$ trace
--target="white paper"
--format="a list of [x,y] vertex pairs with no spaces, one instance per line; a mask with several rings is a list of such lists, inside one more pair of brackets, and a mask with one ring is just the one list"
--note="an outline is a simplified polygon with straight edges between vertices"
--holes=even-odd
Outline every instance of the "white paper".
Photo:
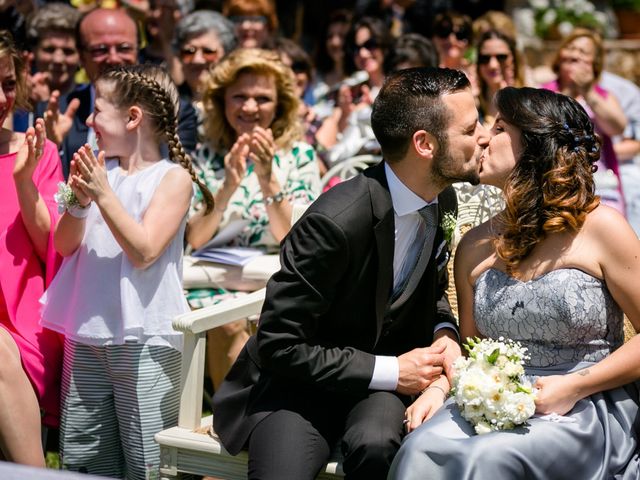
[[258,256],[264,255],[263,251],[259,249],[246,247],[225,247],[213,248],[203,248],[191,253],[191,256],[199,259],[231,265],[243,266],[253,259]]
[[195,252],[200,252],[212,247],[216,248],[219,247],[223,247],[239,236],[245,227],[249,225],[250,220],[246,219],[241,219],[237,220],[232,220],[222,229],[208,242]]

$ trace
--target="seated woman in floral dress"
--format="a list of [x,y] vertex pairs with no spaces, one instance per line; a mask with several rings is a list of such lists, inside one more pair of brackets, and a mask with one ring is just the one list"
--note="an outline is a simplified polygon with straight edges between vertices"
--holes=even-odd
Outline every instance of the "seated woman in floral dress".
[[[299,100],[294,91],[293,72],[283,64],[275,52],[258,49],[240,49],[233,52],[217,65],[204,93],[206,142],[195,155],[201,176],[215,196],[215,208],[208,214],[197,204],[188,224],[187,242],[194,248],[200,248],[213,237],[231,229],[238,229],[227,245],[260,248],[266,253],[277,253],[279,244],[290,229],[293,204],[310,204],[320,192],[320,179],[315,151],[301,140],[303,133],[298,116]],[[246,322],[236,322],[211,331],[208,336],[210,373],[215,386],[219,384],[247,339]],[[263,285],[224,282],[234,274],[228,268],[219,281],[203,289],[190,289],[187,297],[193,309],[216,303],[238,290],[254,290]]]

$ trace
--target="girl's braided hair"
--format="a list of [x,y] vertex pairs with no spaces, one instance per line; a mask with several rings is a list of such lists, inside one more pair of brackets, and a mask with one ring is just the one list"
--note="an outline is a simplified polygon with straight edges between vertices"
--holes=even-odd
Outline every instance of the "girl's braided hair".
[[214,201],[211,193],[203,182],[198,178],[190,158],[183,148],[177,132],[179,101],[178,91],[166,70],[158,66],[145,64],[146,65],[133,65],[119,66],[104,73],[99,80],[112,83],[114,87],[109,95],[109,99],[120,108],[137,105],[147,114],[155,128],[155,133],[159,141],[165,141],[168,146],[170,160],[179,164],[189,172],[194,183],[196,183],[202,193],[206,206],[205,213],[209,213],[213,209]]

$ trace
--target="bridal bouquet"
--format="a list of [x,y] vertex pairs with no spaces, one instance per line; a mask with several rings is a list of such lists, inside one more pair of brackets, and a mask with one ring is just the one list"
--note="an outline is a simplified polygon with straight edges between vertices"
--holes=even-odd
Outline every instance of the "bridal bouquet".
[[455,373],[453,379],[453,395],[463,417],[473,425],[477,434],[483,434],[492,431],[510,429],[527,421],[535,412],[534,396],[532,384],[525,376],[523,365],[527,358],[526,349],[516,342],[501,337],[497,340],[489,339],[468,338],[464,347],[468,352],[468,358],[460,357],[454,363]]

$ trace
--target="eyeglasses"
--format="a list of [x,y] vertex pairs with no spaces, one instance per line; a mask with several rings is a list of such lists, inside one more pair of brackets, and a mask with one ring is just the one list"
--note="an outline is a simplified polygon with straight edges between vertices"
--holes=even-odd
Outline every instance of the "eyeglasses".
[[236,24],[241,24],[245,22],[248,22],[255,25],[256,24],[264,25],[267,24],[267,17],[260,15],[235,15],[229,17],[230,21]]
[[479,54],[477,58],[477,65],[485,65],[490,62],[492,58],[496,58],[496,59],[502,67],[509,59],[511,55],[507,54],[501,54],[491,55]]
[[379,46],[378,42],[373,38],[371,38],[361,44],[356,44],[354,45],[356,53],[357,52],[363,48],[369,51],[372,51],[380,47]]
[[136,47],[134,44],[126,43],[121,43],[116,45],[97,44],[99,45],[88,46],[86,49],[89,53],[93,59],[99,59],[105,57],[114,49],[118,55],[123,56],[134,54]]
[[185,62],[191,62],[194,58],[197,52],[200,51],[202,56],[206,62],[214,62],[218,60],[219,56],[219,51],[205,47],[185,46],[180,49],[180,53],[181,59]]
[[435,27],[434,31],[434,35],[440,38],[447,38],[453,33],[458,41],[467,40],[470,38],[470,31],[467,27],[463,26],[459,27],[455,27],[451,25],[445,25],[440,25]]

